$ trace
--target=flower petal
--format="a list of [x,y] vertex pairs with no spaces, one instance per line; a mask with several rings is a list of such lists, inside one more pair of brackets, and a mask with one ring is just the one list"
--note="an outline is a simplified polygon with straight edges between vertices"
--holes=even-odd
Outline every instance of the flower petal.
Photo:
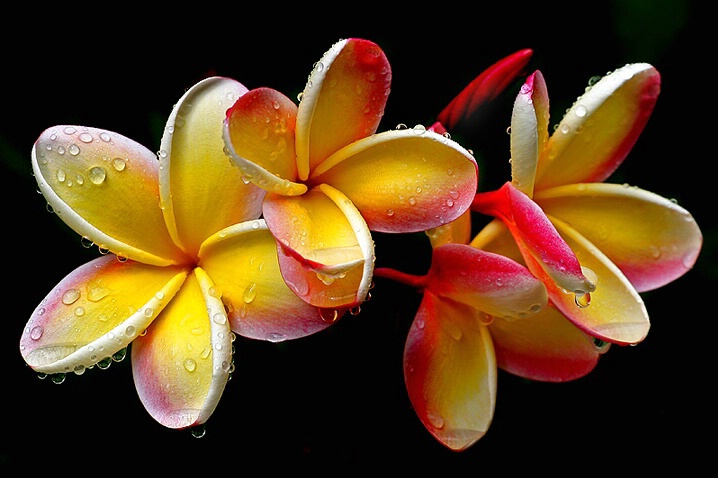
[[221,135],[222,125],[226,110],[231,106],[233,99],[242,96],[247,90],[242,84],[228,78],[212,77],[201,81],[188,90],[174,107],[164,131],[160,151],[160,190],[164,214],[171,233],[176,243],[181,245],[190,254],[195,255],[202,241],[212,234],[232,224],[259,217],[264,191],[241,181],[241,172],[227,160]]
[[625,158],[634,145],[652,113],[660,91],[660,75],[654,67],[645,63],[627,64],[609,74],[592,86],[576,101],[565,115],[550,139],[540,158],[537,171],[535,189],[540,190],[560,185],[583,182],[601,182],[610,176]]
[[271,232],[277,240],[282,252],[279,256],[280,268],[287,284],[301,297],[314,306],[333,309],[356,306],[362,302],[368,293],[372,278],[374,258],[374,246],[370,232],[359,213],[346,196],[329,185],[321,185],[301,196],[292,197],[268,195],[264,205],[264,216]]
[[100,129],[68,125],[52,127],[43,132],[34,145],[32,152],[33,173],[43,194],[58,216],[74,230],[99,246],[121,256],[149,264],[162,266],[182,262],[185,258],[169,236],[159,204],[158,175],[159,164],[156,155],[143,146],[119,134]]
[[574,295],[551,284],[547,284],[550,299],[562,313],[578,327],[591,336],[609,342],[625,345],[641,342],[647,335],[650,325],[648,314],[642,298],[624,275],[604,254],[569,225],[555,218],[551,218],[554,223],[583,266],[590,268],[597,276],[598,284],[595,290],[590,293],[590,304],[580,304]]
[[511,232],[523,255],[530,270],[539,278],[546,276],[548,281],[552,281],[562,288],[580,294],[593,291],[595,287],[584,275],[581,266],[574,253],[561,236],[540,207],[525,194],[520,191],[510,183],[506,183],[501,188],[495,191],[477,194],[472,205],[472,210],[497,217],[503,220]]
[[439,134],[421,129],[387,131],[358,141],[337,152],[313,172],[312,181],[329,184],[341,191],[356,205],[372,231],[385,232],[418,232],[440,226],[456,219],[468,208],[476,192],[478,177],[478,170],[476,162],[469,152],[455,142]]
[[295,151],[295,127],[297,107],[290,99],[278,91],[268,88],[257,88],[240,97],[227,112],[223,128],[223,137],[229,156],[239,169],[245,182],[250,181],[265,190],[284,195],[294,195],[303,194],[308,189],[305,185],[297,182],[297,163]]
[[222,295],[222,299],[228,312],[232,330],[242,336],[254,339],[274,341],[293,339],[311,335],[328,327],[332,322],[323,320],[319,310],[302,300],[285,284],[279,269],[276,242],[262,219],[235,225],[216,234],[205,242],[200,253],[200,265],[212,278]]
[[485,70],[457,95],[437,117],[438,122],[442,125],[444,130],[452,130],[460,121],[470,118],[480,107],[496,98],[499,94],[503,92],[516,77],[521,74],[528,63],[533,52],[531,49],[522,49],[498,61]]
[[205,423],[214,411],[226,385],[232,365],[232,337],[222,303],[215,291],[213,283],[201,269],[195,269],[195,274],[190,275],[181,289],[144,335],[137,338],[132,347],[132,365],[136,389],[143,404],[152,417],[161,424],[169,428],[180,429]]
[[404,351],[404,373],[407,390],[413,407],[424,426],[437,440],[451,450],[460,451],[469,447],[485,435],[492,421],[496,402],[497,369],[492,341],[486,327],[479,322],[474,309],[461,303],[439,299],[430,292],[425,290],[424,297],[409,332]]
[[497,317],[489,326],[495,349],[496,357],[499,368],[518,376],[531,380],[551,382],[565,382],[585,376],[594,369],[601,354],[607,351],[609,344],[602,346],[595,344],[592,338],[581,331],[561,314],[553,305],[550,305],[527,320],[505,320]]
[[334,44],[314,66],[303,92],[297,115],[296,147],[298,172],[300,180],[306,180],[313,169],[332,154],[343,147],[376,131],[384,112],[391,81],[391,70],[388,60],[379,46],[367,40],[353,38],[342,40]]
[[600,249],[626,276],[639,292],[656,289],[680,277],[694,266],[702,245],[702,234],[692,215],[673,201],[639,188],[607,183],[589,183],[562,186],[538,192],[534,199],[549,215],[569,224]]
[[471,239],[471,230],[472,226],[471,219],[471,210],[467,209],[464,213],[455,220],[441,226],[425,231],[431,243],[433,249],[445,243],[450,242],[460,244],[468,244]]
[[545,286],[528,271],[525,267],[506,257],[481,250],[467,245],[446,243],[433,250],[432,263],[428,276],[427,288],[438,296],[450,298],[493,316],[502,317],[511,319],[529,317],[546,306],[548,298]]
[[514,103],[511,124],[511,161],[512,183],[515,187],[531,198],[533,194],[534,182],[540,152],[544,149],[548,139],[549,104],[546,86],[543,76],[539,70],[530,75],[522,87]]
[[43,300],[34,311],[24,330],[20,343],[21,353],[28,365],[37,371],[50,374],[75,372],[80,373],[124,348],[144,331],[175,294],[186,277],[187,272],[177,267],[155,267],[131,261],[121,262],[113,255],[99,257],[79,267],[65,277]]

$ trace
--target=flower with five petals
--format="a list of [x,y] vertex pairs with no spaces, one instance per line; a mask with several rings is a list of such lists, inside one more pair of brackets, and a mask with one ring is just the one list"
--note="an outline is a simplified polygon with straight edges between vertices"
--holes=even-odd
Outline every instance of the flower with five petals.
[[130,348],[133,376],[139,397],[151,417],[168,428],[184,428],[202,425],[214,412],[234,365],[232,356],[234,333],[251,338],[274,341],[305,336],[328,327],[318,309],[299,299],[285,284],[279,270],[276,243],[260,216],[264,190],[242,183],[239,171],[227,160],[222,140],[222,124],[226,109],[248,89],[231,78],[211,77],[196,84],[183,95],[168,119],[158,155],[118,133],[96,128],[58,125],[43,132],[32,149],[32,168],[40,190],[56,214],[86,240],[113,254],[103,255],[75,269],[58,284],[34,310],[21,336],[20,351],[27,364],[37,372],[63,378],[68,373],[80,374],[95,366],[103,368]]
[[570,108],[550,136],[548,129],[548,97],[543,75],[538,71],[529,76],[516,99],[511,125],[511,155],[512,181],[496,191],[477,194],[471,210],[497,216],[470,243],[475,247],[501,254],[526,264],[538,277],[545,277],[539,259],[527,251],[525,245],[535,233],[535,228],[516,204],[526,204],[528,197],[541,210],[575,253],[581,265],[595,272],[598,283],[588,302],[577,301],[556,281],[545,278],[551,303],[535,320],[512,322],[497,320],[490,326],[492,335],[502,346],[495,351],[501,368],[526,378],[549,381],[563,381],[582,376],[594,367],[599,356],[585,343],[587,338],[599,344],[597,352],[605,352],[608,344],[635,344],[645,339],[650,326],[647,310],[639,293],[658,288],[680,277],[693,267],[702,245],[702,234],[691,214],[671,200],[637,187],[604,182],[623,161],[643,130],[652,112],[660,90],[660,75],[652,65],[639,63],[626,65],[595,82]]
[[391,79],[391,68],[382,50],[370,41],[353,38],[336,42],[313,67],[298,105],[278,91],[268,88],[255,89],[242,96],[227,112],[223,134],[228,154],[241,170],[245,181],[253,183],[267,191],[263,204],[263,215],[268,227],[278,242],[280,267],[287,284],[300,297],[312,305],[328,309],[343,310],[359,305],[365,300],[371,284],[375,255],[371,231],[398,233],[418,232],[450,222],[467,210],[476,192],[478,168],[471,154],[455,142],[442,135],[424,128],[400,129],[376,133],[386,105]]

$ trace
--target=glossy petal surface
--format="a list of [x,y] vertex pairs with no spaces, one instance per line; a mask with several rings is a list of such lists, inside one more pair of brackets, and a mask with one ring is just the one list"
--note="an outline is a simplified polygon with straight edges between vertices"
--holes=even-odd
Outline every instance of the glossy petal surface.
[[702,234],[692,215],[674,202],[650,192],[634,187],[624,185],[601,183],[591,183],[561,186],[538,192],[534,199],[550,215],[570,225],[600,249],[612,262],[618,266],[639,292],[656,289],[680,277],[693,267],[702,246]]
[[457,451],[466,449],[480,439],[487,431],[493,418],[496,400],[497,371],[493,346],[487,328],[479,322],[475,308],[449,300],[443,300],[426,291],[407,338],[404,353],[404,376],[411,403],[424,426],[437,440],[448,448]]
[[65,277],[43,300],[34,311],[26,326],[20,342],[20,350],[25,361],[36,371],[50,374],[55,373],[81,372],[124,348],[141,334],[172,298],[184,280],[187,272],[177,267],[156,267],[130,261],[120,262],[113,254],[97,258],[79,267]]
[[506,257],[488,252],[464,244],[445,244],[434,249],[431,268],[429,272],[427,288],[437,295],[450,298],[493,316],[510,318],[511,319],[528,317],[537,312],[546,305],[548,298],[545,286],[528,271],[525,267]]
[[362,302],[369,290],[374,260],[374,246],[369,229],[359,213],[342,193],[327,185],[322,185],[299,197],[268,196],[264,208],[264,215],[272,233],[280,245],[281,251],[279,259],[282,273],[287,283],[298,295],[317,307],[330,308],[350,307]]
[[94,243],[119,255],[149,264],[167,265],[186,261],[181,251],[172,242],[158,205],[160,201],[158,182],[159,163],[155,154],[143,146],[117,133],[95,128],[72,126],[55,126],[43,132],[32,149],[32,161],[33,173],[43,194],[58,216],[74,230]]
[[216,407],[228,379],[232,363],[232,338],[222,302],[214,292],[212,282],[201,269],[195,269],[178,293],[145,334],[134,340],[132,348],[132,362],[135,384],[142,403],[153,418],[166,427],[179,429],[204,423]]
[[649,63],[628,64],[606,76],[589,88],[569,109],[552,135],[540,159],[537,172],[535,189],[540,190],[564,184],[587,182],[600,182],[608,178],[626,157],[643,130],[652,112],[660,92],[660,74]]
[[296,148],[299,179],[306,180],[313,169],[335,152],[361,138],[371,135],[376,131],[384,112],[391,81],[391,68],[383,51],[375,44],[366,40],[353,38],[339,41],[332,46],[314,66],[303,92],[297,115]]
[[250,181],[268,191],[285,195],[303,194],[307,190],[306,186],[297,182],[297,163],[295,149],[295,130],[297,107],[289,98],[275,90],[267,88],[258,88],[244,95],[228,110],[223,130],[224,140],[230,156],[240,170],[244,181]]
[[456,143],[431,131],[400,130],[381,133],[356,142],[337,152],[312,173],[312,180],[329,184],[343,192],[361,212],[371,230],[382,232],[414,232],[427,230],[454,220],[468,208],[476,192],[478,173],[476,162],[468,152]]
[[226,111],[238,97],[242,96],[248,89],[234,80],[218,77],[212,77],[199,82],[187,91],[174,107],[166,125],[160,148],[160,188],[164,213],[175,241],[189,253],[195,256],[202,241],[212,234],[232,224],[259,217],[264,190],[242,183],[240,170],[227,159],[222,138],[222,124]]
[[561,382],[573,380],[584,376],[594,369],[601,354],[607,350],[608,344],[600,349],[589,336],[582,332],[563,316],[552,304],[525,320],[505,320],[497,317],[489,326],[495,350],[498,366],[503,370],[526,379],[550,382]]
[[295,295],[285,283],[279,270],[276,243],[262,219],[236,225],[220,232],[206,241],[201,251],[201,267],[213,278],[228,312],[232,330],[239,335],[255,339],[278,341],[303,337],[322,330],[331,324],[320,317],[319,311]]
[[530,269],[539,277],[546,276],[561,288],[580,294],[593,291],[595,287],[584,275],[577,257],[558,232],[550,220],[536,203],[510,183],[506,183],[498,191],[477,194],[472,205],[473,210],[501,218],[507,225],[522,252]]

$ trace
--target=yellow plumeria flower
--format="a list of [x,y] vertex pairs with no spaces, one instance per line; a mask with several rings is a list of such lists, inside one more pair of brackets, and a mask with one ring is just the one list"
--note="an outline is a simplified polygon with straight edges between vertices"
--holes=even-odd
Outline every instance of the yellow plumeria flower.
[[[702,234],[691,214],[671,200],[633,186],[603,183],[626,158],[649,119],[660,91],[660,74],[651,64],[637,63],[627,65],[603,77],[588,88],[566,113],[553,133],[549,134],[549,104],[545,81],[539,70],[529,76],[515,102],[511,125],[511,155],[512,181],[497,191],[477,194],[471,210],[498,216],[470,242],[474,246],[525,261],[530,269],[541,278],[540,259],[526,253],[526,239],[535,234],[533,225],[503,197],[527,196],[535,202],[575,253],[581,265],[594,273],[598,283],[588,302],[578,302],[554,281],[546,280],[552,307],[547,310],[552,316],[534,324],[544,330],[560,329],[565,319],[590,336],[609,343],[634,344],[644,340],[650,327],[649,316],[639,293],[660,287],[682,276],[694,265],[702,245]],[[491,334],[515,338],[517,348],[533,324],[496,321]],[[506,368],[530,377],[536,365],[523,360],[503,364]],[[544,345],[535,342],[531,353],[523,352],[526,358],[543,353]],[[494,206],[503,201],[503,211]]]
[[40,190],[57,215],[85,239],[110,252],[81,266],[65,277],[35,309],[23,332],[19,346],[24,359],[35,371],[60,377],[70,373],[80,374],[96,366],[103,368],[131,347],[133,376],[140,399],[152,417],[167,428],[185,428],[203,424],[214,411],[233,368],[232,354],[234,333],[251,338],[276,341],[305,336],[328,327],[318,309],[299,299],[285,284],[279,271],[276,243],[260,214],[264,190],[242,183],[240,171],[228,161],[222,140],[222,123],[227,109],[248,90],[235,80],[215,76],[195,84],[176,104],[165,127],[158,155],[116,132],[81,126],[55,126],[42,133],[32,149],[32,166]]
[[375,256],[371,231],[401,233],[422,231],[450,222],[467,210],[476,191],[478,168],[471,154],[455,142],[423,127],[407,128],[375,133],[383,114],[390,88],[391,68],[382,50],[370,41],[354,38],[342,40],[333,45],[314,66],[298,105],[278,91],[268,88],[255,89],[242,96],[227,113],[224,136],[228,154],[243,172],[245,181],[253,183],[267,191],[263,206],[263,215],[281,250],[279,256],[281,271],[289,287],[300,297],[314,306],[339,310],[357,306],[364,301],[370,288]]

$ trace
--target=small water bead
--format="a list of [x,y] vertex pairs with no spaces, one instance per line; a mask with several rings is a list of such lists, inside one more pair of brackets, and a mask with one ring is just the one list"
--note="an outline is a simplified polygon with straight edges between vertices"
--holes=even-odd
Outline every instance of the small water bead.
[[85,315],[85,308],[80,306],[79,306],[75,308],[74,312],[75,316],[80,317]]
[[106,132],[101,132],[99,135],[99,137],[102,141],[107,142],[111,142],[111,136]]
[[113,354],[111,359],[115,362],[120,362],[125,359],[127,353],[127,349],[126,347]]
[[189,372],[194,372],[197,366],[196,361],[190,358],[186,359],[183,364],[185,369]]
[[213,321],[217,324],[222,325],[226,323],[227,321],[227,317],[224,313],[218,312],[213,315]]
[[74,366],[73,371],[76,375],[82,375],[86,370],[85,366],[81,364],[78,364]]
[[253,282],[253,283],[249,284],[245,290],[244,289],[242,300],[243,298],[244,303],[248,304],[252,302],[256,297],[257,292],[256,290],[257,284]]
[[124,170],[126,167],[126,161],[123,159],[118,157],[112,160],[112,165],[115,170],[119,172]]
[[133,337],[136,333],[136,327],[132,325],[128,325],[125,329],[125,335],[128,337]]
[[55,373],[50,376],[52,383],[56,384],[60,384],[64,382],[66,377],[66,373]]
[[60,169],[59,168],[56,174],[56,177],[59,182],[64,182],[66,179],[66,174],[64,170]]
[[338,318],[339,314],[337,310],[335,309],[323,308],[319,308],[319,313],[321,318],[324,322],[331,323],[335,322]]
[[30,331],[30,338],[33,340],[39,340],[42,336],[44,332],[44,331],[43,327],[39,326],[34,326]]
[[68,147],[68,151],[71,155],[76,156],[80,153],[80,148],[75,144],[73,144]]
[[81,294],[79,290],[77,289],[67,289],[63,294],[62,298],[62,302],[66,305],[70,305],[77,301],[79,298]]
[[578,105],[575,109],[575,115],[579,117],[584,117],[586,116],[588,112],[587,108],[583,105]]
[[107,357],[97,362],[97,364],[96,364],[99,369],[104,370],[108,369],[113,362],[112,358],[111,357]]
[[191,435],[195,438],[201,438],[205,436],[206,434],[206,428],[205,424],[200,424],[202,425],[193,426],[190,430]]

